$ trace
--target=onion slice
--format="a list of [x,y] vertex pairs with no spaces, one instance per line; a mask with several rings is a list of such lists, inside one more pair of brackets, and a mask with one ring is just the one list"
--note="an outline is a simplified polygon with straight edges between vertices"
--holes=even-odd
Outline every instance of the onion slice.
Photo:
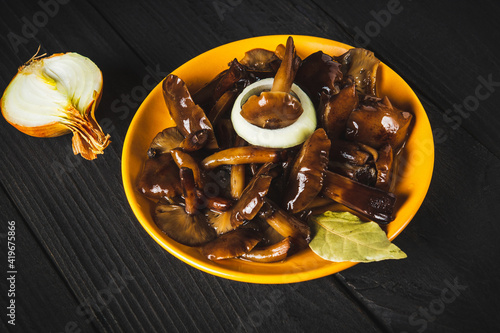
[[103,133],[101,128],[95,119],[94,113],[101,96],[103,82],[101,70],[89,59],[76,53],[60,53],[47,57],[34,57],[21,67],[6,89],[1,100],[1,110],[4,117],[8,122],[23,133],[37,137],[54,137],[73,132],[72,140],[73,152],[89,160],[95,159],[110,143],[110,136]]

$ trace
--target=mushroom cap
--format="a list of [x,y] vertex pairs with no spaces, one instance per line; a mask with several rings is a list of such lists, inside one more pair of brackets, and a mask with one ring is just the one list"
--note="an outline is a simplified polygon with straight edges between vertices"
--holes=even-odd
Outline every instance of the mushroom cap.
[[251,96],[243,106],[240,113],[242,117],[252,124],[263,128],[276,129],[286,127],[294,123],[300,116],[303,112],[302,106],[299,100],[290,94],[285,92],[280,92],[264,91],[258,96]]
[[214,240],[204,245],[201,250],[203,255],[212,260],[216,260],[234,258],[238,257],[252,250],[259,242],[263,238],[259,231],[249,228],[238,228],[238,229],[225,233]]
[[179,170],[172,158],[170,154],[160,154],[153,158],[148,158],[145,162],[143,169],[138,179],[137,185],[137,189],[147,197],[158,200],[163,197],[174,197],[181,194],[182,190],[179,177]]
[[158,133],[152,141],[149,149],[148,150],[148,157],[152,158],[159,154],[170,153],[170,149],[171,150],[179,146],[184,139],[184,137],[179,130],[175,127],[169,127]]
[[295,160],[291,170],[287,188],[284,195],[284,201],[287,209],[293,213],[297,213],[305,209],[310,202],[318,195],[323,185],[323,177],[328,164],[328,159],[331,143],[324,129],[318,128],[304,143]]
[[184,245],[191,246],[198,246],[206,243],[216,238],[216,231],[208,224],[206,215],[200,214],[190,215],[186,213],[185,208],[179,205],[169,204],[161,201],[155,206],[154,216],[154,220],[158,228],[174,240]]

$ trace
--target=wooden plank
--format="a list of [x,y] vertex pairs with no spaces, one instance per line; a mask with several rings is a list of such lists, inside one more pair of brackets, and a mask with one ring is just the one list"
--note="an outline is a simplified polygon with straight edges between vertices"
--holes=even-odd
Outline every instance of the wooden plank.
[[[75,316],[75,311],[79,305],[78,301],[52,261],[51,257],[39,243],[32,233],[27,223],[19,213],[2,187],[0,187],[0,247],[1,265],[4,277],[0,282],[2,316],[3,332],[12,331],[22,332],[35,331],[56,331],[78,326],[87,330],[93,330],[92,325],[84,323],[83,319]],[[10,263],[14,266],[9,268],[8,256],[8,245],[13,246],[14,260]],[[14,299],[14,317],[6,316],[12,310],[6,310],[11,303]],[[13,281],[6,279],[13,276]],[[16,272],[11,274],[10,271]]]
[[[146,233],[132,215],[122,189],[120,173],[120,154],[125,132],[135,108],[129,105],[127,116],[122,119],[113,107],[115,100],[125,105],[121,94],[131,94],[149,72],[143,68],[158,64],[167,71],[186,60],[184,56],[199,53],[199,47],[211,47],[199,31],[208,27],[203,22],[178,35],[163,47],[171,48],[160,57],[149,59],[143,48],[128,49],[133,43],[108,17],[102,18],[94,8],[83,2],[71,2],[63,7],[25,48],[12,58],[7,52],[0,55],[1,88],[6,86],[17,65],[31,56],[31,45],[40,41],[49,52],[74,50],[89,56],[103,69],[106,84],[97,120],[111,119],[113,144],[97,160],[90,162],[71,155],[69,136],[51,139],[32,138],[19,133],[2,119],[0,135],[3,155],[9,157],[0,160],[0,181],[37,239],[50,255],[79,302],[74,316],[80,330],[94,324],[98,331],[229,331],[240,330],[305,331],[320,325],[345,331],[349,328],[365,332],[381,331],[369,316],[329,278],[291,286],[264,286],[233,282],[207,275],[184,264],[161,249]],[[120,17],[121,8],[128,11],[121,24],[134,26],[141,20],[145,25],[135,33],[142,38],[155,22],[163,21],[162,12],[151,6],[142,14],[135,2],[125,3],[121,2],[110,8]],[[7,5],[2,14],[2,28],[18,32],[23,23],[18,17],[32,17],[39,9],[22,2]],[[197,13],[181,14],[182,6],[169,16],[168,30],[176,30],[185,15]],[[271,311],[264,308],[269,302],[275,307]],[[173,45],[180,47],[182,52],[172,50]],[[191,44],[184,44],[185,38],[193,40]],[[162,37],[159,30],[155,43]],[[293,15],[300,16],[296,10]]]

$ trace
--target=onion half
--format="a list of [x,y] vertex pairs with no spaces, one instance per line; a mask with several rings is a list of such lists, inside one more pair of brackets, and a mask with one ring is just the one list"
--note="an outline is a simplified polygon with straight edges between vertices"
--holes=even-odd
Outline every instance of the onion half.
[[72,140],[73,152],[89,160],[95,159],[110,143],[110,136],[103,133],[101,128],[95,119],[94,112],[101,97],[103,81],[100,69],[89,59],[76,53],[61,53],[43,58],[35,57],[19,68],[18,72],[6,89],[1,100],[1,110],[4,117],[10,124],[25,134],[37,137],[54,137],[73,132]]

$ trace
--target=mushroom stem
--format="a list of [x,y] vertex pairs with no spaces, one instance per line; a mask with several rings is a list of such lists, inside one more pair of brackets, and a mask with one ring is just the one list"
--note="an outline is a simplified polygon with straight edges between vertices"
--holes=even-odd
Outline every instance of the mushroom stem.
[[195,184],[192,170],[186,167],[182,167],[179,172],[185,203],[185,210],[188,215],[193,215],[198,213],[197,204],[198,200],[196,193]]
[[348,207],[374,221],[384,224],[391,222],[394,218],[392,215],[396,199],[394,194],[372,187],[365,185],[330,171],[326,171],[322,193],[326,196]]
[[274,211],[265,218],[265,219],[268,224],[280,234],[285,237],[291,237],[292,241],[298,245],[298,248],[303,248],[309,243],[311,235],[309,226],[294,216],[289,214],[280,208],[269,200],[265,200],[268,205],[268,208]]
[[274,163],[279,162],[285,159],[286,154],[285,150],[260,147],[250,146],[243,147],[234,147],[217,152],[205,158],[202,162],[202,166],[206,169],[213,169],[222,165],[232,165],[256,163],[260,164],[270,162]]
[[174,161],[180,169],[181,168],[185,167],[192,170],[196,184],[197,188],[203,188],[203,184],[202,180],[201,173],[199,166],[192,156],[178,148],[176,148],[171,150],[171,155]]
[[289,237],[288,237],[277,243],[261,248],[255,248],[248,252],[242,255],[241,258],[256,262],[263,262],[265,263],[283,261],[286,257],[291,245],[291,241]]
[[289,93],[295,76],[293,65],[295,52],[294,42],[292,37],[290,36],[287,40],[286,48],[284,57],[275,77],[271,92],[282,92]]

